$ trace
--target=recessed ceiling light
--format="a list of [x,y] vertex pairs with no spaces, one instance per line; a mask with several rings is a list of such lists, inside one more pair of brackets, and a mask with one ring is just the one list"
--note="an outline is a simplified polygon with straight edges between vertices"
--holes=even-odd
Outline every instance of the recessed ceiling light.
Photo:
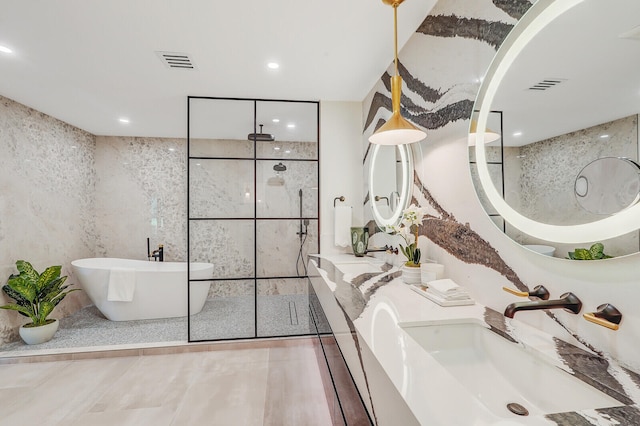
[[196,163],[196,166],[201,166],[201,163]]
[[604,138],[602,139],[607,138],[610,136],[608,134],[604,134],[600,136],[600,138]]
[[127,124],[131,122],[130,121],[128,118],[122,117],[123,118],[119,118],[119,122]]
[[270,62],[267,64],[268,68],[273,69],[277,69],[279,68],[279,64],[275,62]]
[[294,128],[296,127],[295,124],[291,123],[286,126],[289,128]]
[[0,45],[0,52],[9,54],[13,52],[10,48],[6,47],[7,46]]
[[516,131],[518,132],[514,132],[513,135],[513,136],[517,137],[522,135],[523,133],[520,131]]
[[275,118],[271,121],[274,123],[279,123],[280,121],[279,119]]
[[291,152],[291,150],[285,150],[286,155],[287,154],[290,154]]
[[169,151],[173,152],[174,150],[175,152],[175,148],[171,147],[173,148],[169,148]]
[[280,149],[280,147],[276,147],[278,146],[274,147],[274,150],[279,151]]

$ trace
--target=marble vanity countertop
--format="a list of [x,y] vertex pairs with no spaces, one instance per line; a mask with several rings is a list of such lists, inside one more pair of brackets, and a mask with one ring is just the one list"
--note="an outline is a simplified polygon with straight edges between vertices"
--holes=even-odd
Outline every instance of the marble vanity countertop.
[[[401,272],[398,268],[373,258],[340,255],[336,256],[312,256],[311,259],[357,333],[359,346],[366,345],[421,425],[559,425],[563,426],[614,425],[640,425],[640,411],[637,404],[640,400],[640,376],[613,361],[563,341],[515,319],[506,318],[502,314],[480,304],[452,307],[442,307],[418,294],[400,279]],[[518,344],[550,364],[561,369],[618,401],[619,405],[614,407],[520,417],[515,415],[511,418],[497,415],[480,402],[482,395],[473,395],[406,332],[403,328],[437,324],[473,323],[485,327],[505,339]]]

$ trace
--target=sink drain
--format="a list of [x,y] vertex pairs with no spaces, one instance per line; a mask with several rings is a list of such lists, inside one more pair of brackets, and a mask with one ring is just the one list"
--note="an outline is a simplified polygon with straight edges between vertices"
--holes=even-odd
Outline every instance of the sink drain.
[[527,409],[523,406],[517,403],[508,403],[507,406],[508,410],[517,415],[521,416],[525,416],[529,415],[529,413]]

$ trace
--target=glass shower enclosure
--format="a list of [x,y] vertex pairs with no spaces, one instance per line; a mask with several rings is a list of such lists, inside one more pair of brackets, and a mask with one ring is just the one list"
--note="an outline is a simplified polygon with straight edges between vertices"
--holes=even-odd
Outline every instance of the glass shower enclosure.
[[[318,146],[319,142],[319,102],[230,98],[188,97],[187,229],[188,241],[187,261],[214,264],[212,279],[193,279],[190,266],[188,276],[189,312],[188,321],[188,340],[192,342],[203,341],[303,335],[311,334],[306,264],[307,254],[319,252],[318,196],[319,192]],[[208,296],[201,310],[192,303],[192,295],[202,291],[203,286],[208,289]]]

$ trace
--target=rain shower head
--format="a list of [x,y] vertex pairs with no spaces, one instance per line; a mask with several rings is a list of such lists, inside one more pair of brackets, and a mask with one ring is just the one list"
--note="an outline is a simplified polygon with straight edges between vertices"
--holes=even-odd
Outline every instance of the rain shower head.
[[259,124],[260,129],[260,133],[249,133],[247,137],[249,139],[247,140],[266,141],[273,141],[275,140],[275,136],[271,134],[265,133],[262,132],[263,124]]
[[273,166],[273,170],[277,172],[282,172],[287,170],[286,166],[281,162]]

